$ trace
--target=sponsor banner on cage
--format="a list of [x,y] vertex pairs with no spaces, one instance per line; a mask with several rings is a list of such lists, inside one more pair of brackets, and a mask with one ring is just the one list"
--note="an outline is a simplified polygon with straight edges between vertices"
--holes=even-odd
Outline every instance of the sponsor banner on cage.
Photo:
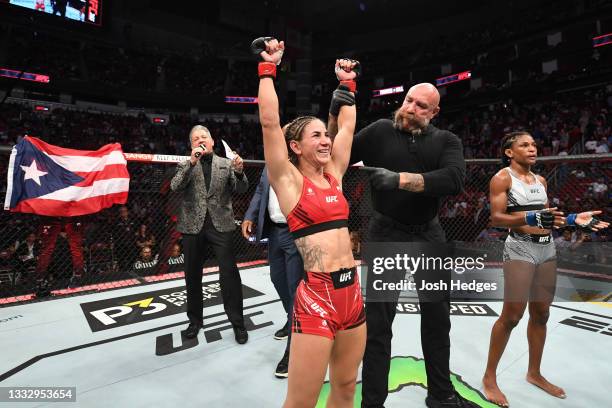
[[[187,294],[184,286],[177,287],[102,300],[92,302],[82,303],[81,308],[92,331],[95,332],[114,328],[186,312]],[[221,289],[219,281],[202,282],[204,308],[222,304]],[[263,293],[242,284],[243,299],[247,299],[263,295]]]
[[125,159],[130,162],[137,162],[160,163],[177,163],[182,162],[189,159],[189,156],[170,155],[158,154],[129,153],[124,153]]
[[124,153],[124,156],[127,161],[144,162],[150,162],[154,159],[152,154],[138,153]]
[[[574,246],[571,252],[564,248],[556,249],[559,244],[552,241],[540,242],[536,237],[531,240],[508,239],[504,242],[456,242],[447,244],[422,242],[369,242],[363,244],[362,284],[369,302],[391,302],[486,301],[510,301],[515,302],[538,301],[590,301],[604,298],[612,292],[612,267],[607,243],[593,243]],[[508,281],[513,283],[505,288]],[[592,279],[580,279],[587,276]]]
[[189,156],[168,155],[156,154],[153,157],[152,161],[158,163],[177,163],[182,162],[189,159]]

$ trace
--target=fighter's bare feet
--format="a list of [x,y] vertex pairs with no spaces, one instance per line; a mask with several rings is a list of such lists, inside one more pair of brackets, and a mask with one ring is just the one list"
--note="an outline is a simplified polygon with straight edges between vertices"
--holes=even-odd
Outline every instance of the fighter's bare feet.
[[510,407],[505,395],[501,391],[498,386],[495,377],[489,377],[485,376],[482,381],[483,385],[483,389],[485,397],[491,402],[499,406],[504,407]]
[[540,388],[551,395],[562,399],[566,399],[566,395],[563,389],[551,383],[547,380],[540,374],[527,374],[526,379],[528,382]]

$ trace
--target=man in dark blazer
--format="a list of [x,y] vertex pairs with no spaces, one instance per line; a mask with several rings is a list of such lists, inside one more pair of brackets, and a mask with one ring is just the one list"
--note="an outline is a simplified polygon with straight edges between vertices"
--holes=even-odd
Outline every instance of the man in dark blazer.
[[239,344],[244,344],[248,339],[248,334],[244,325],[242,287],[240,275],[236,264],[232,241],[235,226],[232,205],[232,193],[246,193],[249,181],[243,171],[243,160],[238,156],[231,160],[217,156],[213,153],[214,140],[206,127],[198,125],[193,127],[190,133],[191,153],[189,160],[179,163],[175,174],[171,181],[171,190],[182,191],[182,202],[179,210],[177,230],[182,233],[185,259],[185,276],[187,291],[187,313],[190,323],[184,334],[188,338],[195,338],[203,324],[203,305],[202,274],[206,244],[212,246],[219,265],[219,277],[224,308],[229,320],[233,327],[236,340]]
[[255,237],[258,243],[264,238],[268,238],[268,256],[271,279],[287,313],[287,321],[284,327],[275,333],[274,338],[280,340],[287,338],[287,346],[283,357],[276,367],[275,376],[285,379],[288,375],[288,367],[292,311],[295,293],[303,273],[303,264],[301,256],[298,251],[287,225],[286,219],[281,212],[277,197],[269,183],[266,166],[264,167],[258,186],[247,210],[242,225],[242,234],[247,240],[252,236],[253,224],[257,227]]
[[29,232],[23,242],[19,242],[15,255],[17,259],[17,267],[22,279],[25,278],[28,273],[34,271],[39,257],[41,248],[35,232]]

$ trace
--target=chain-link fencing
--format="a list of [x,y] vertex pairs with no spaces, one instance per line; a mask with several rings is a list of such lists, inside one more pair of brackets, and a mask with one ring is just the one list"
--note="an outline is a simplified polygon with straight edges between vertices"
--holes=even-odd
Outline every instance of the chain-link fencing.
[[[125,206],[115,206],[92,215],[68,218],[56,218],[2,211],[0,226],[0,305],[36,299],[37,280],[47,280],[52,296],[86,293],[183,277],[183,257],[180,234],[176,229],[176,216],[182,195],[170,190],[169,185],[176,168],[174,163],[153,163],[129,162],[128,169],[131,176],[129,198]],[[605,218],[609,218],[612,168],[612,155],[542,158],[534,170],[547,178],[550,203],[567,212],[578,212],[588,209],[603,209]],[[505,238],[505,231],[490,227],[489,220],[488,187],[490,178],[502,167],[496,159],[484,160],[468,160],[465,190],[460,195],[443,199],[439,217],[450,241],[493,241]],[[343,179],[343,190],[351,208],[349,223],[354,253],[359,258],[371,211],[367,173],[351,167]],[[246,267],[267,261],[266,245],[247,241],[241,236],[240,225],[259,180],[263,166],[263,162],[247,162],[245,168],[249,183],[248,193],[234,195],[233,206],[237,228],[234,234],[234,248],[239,267]],[[608,242],[607,232],[577,236],[578,232],[572,232],[570,240],[597,240]],[[208,253],[205,269],[214,270],[217,261],[212,253]],[[4,167],[8,162],[8,154],[0,154],[0,162]],[[0,186],[3,197],[6,190],[6,180],[3,176]],[[584,261],[597,262],[602,259],[590,259]]]

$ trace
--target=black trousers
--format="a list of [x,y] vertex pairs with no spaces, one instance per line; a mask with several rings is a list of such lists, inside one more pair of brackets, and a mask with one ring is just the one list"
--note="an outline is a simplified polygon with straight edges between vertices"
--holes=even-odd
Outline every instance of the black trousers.
[[274,224],[270,226],[268,246],[268,255],[270,274],[271,280],[282,302],[284,308],[287,313],[287,328],[289,332],[289,337],[287,343],[287,350],[290,346],[292,322],[293,307],[296,290],[303,276],[304,272],[303,262],[300,254],[298,251],[293,238],[286,225]]
[[[425,363],[428,386],[428,395],[441,399],[452,395],[454,391],[450,378],[449,362],[450,356],[450,293],[436,293],[432,298],[431,294],[418,292],[421,318],[421,342]],[[388,392],[388,381],[391,353],[392,325],[396,314],[397,300],[388,302],[366,302],[367,342],[363,360],[362,379],[362,408],[383,408]],[[424,232],[414,233],[399,229],[392,224],[374,217],[370,222],[368,234],[368,242],[421,242],[444,243],[446,240],[444,231],[437,221],[429,224]],[[414,281],[419,281],[417,272]],[[408,332],[401,335],[410,335]]]
[[191,323],[203,324],[203,305],[202,272],[206,251],[206,246],[211,245],[219,265],[219,277],[224,308],[229,320],[234,327],[244,328],[242,283],[235,259],[232,243],[234,231],[220,232],[215,229],[208,215],[207,216],[204,225],[199,234],[183,234],[183,247],[185,258],[185,277],[187,292],[187,315]]

